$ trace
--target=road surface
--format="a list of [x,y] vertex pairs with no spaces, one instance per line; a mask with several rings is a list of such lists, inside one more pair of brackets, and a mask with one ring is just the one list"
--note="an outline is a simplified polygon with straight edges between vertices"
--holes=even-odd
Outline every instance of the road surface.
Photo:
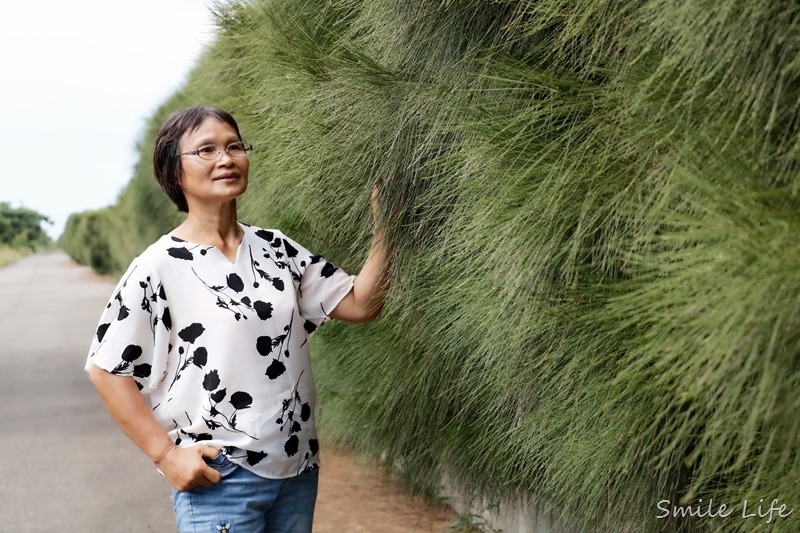
[[113,424],[83,370],[90,341],[101,312],[113,288],[112,284],[75,265],[63,254],[33,255],[0,271],[0,405],[4,406],[0,436],[0,531],[17,532],[96,531],[112,532],[137,531],[175,531],[168,485],[155,473],[153,465]]

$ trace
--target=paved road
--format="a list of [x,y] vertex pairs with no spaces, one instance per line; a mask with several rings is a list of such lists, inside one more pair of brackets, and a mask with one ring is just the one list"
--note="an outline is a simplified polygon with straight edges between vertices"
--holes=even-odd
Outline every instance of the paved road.
[[0,271],[0,459],[0,532],[18,533],[25,532],[47,533],[75,531],[128,532],[175,532],[168,484],[155,471],[151,463],[114,425],[86,376],[83,367],[90,341],[103,307],[113,289],[113,283],[94,276],[88,268],[76,266],[62,253],[28,257]]

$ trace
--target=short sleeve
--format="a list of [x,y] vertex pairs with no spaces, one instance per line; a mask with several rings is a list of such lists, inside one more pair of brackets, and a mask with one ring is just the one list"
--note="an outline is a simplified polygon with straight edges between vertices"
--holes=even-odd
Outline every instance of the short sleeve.
[[318,326],[322,324],[339,303],[352,289],[355,277],[348,274],[320,255],[314,255],[302,246],[284,235],[282,237],[284,250],[292,265],[298,271],[300,278],[298,293],[298,302],[300,314],[307,320]]
[[165,374],[169,347],[169,332],[171,328],[171,320],[165,288],[155,275],[146,268],[140,256],[130,266],[115,289],[101,317],[91,345],[85,368],[87,372],[95,365],[117,375],[132,376],[140,390],[147,392],[155,388]]

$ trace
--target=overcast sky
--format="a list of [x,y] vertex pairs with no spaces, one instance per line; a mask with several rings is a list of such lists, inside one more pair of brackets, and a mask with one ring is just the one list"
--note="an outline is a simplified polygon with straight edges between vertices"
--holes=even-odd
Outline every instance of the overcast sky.
[[207,0],[139,0],[122,4],[106,0],[32,0],[4,3],[0,17],[0,141],[2,164],[0,175],[0,201],[37,210],[51,218],[54,224],[44,226],[53,237],[59,236],[70,213],[113,205],[120,191],[130,179],[135,159],[134,148],[147,120],[158,106],[180,87],[205,46],[213,39],[214,29]]

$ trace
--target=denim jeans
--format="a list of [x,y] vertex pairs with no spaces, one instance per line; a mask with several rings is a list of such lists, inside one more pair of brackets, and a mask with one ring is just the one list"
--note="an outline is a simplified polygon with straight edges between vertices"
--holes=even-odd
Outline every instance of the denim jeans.
[[184,492],[173,490],[173,504],[180,533],[311,533],[312,523],[318,483],[318,470],[307,472],[292,478],[282,479],[267,479],[256,475],[228,460],[223,454],[206,462],[222,474],[222,481],[210,487],[200,487]]

